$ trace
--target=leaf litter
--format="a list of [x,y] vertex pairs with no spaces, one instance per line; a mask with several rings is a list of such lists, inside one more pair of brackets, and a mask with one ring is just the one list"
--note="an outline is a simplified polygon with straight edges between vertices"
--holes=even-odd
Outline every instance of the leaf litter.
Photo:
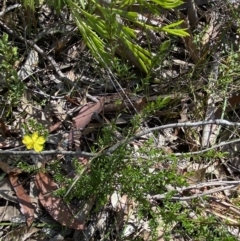
[[81,221],[77,220],[73,215],[71,211],[64,201],[59,197],[54,196],[53,192],[58,188],[56,183],[54,183],[50,176],[44,173],[40,172],[36,174],[35,181],[36,187],[38,188],[39,192],[39,200],[44,207],[53,218],[53,219],[57,221],[63,225],[73,229],[80,230],[84,229],[84,221],[86,220]]
[[[180,18],[184,19],[183,27],[188,27],[190,36],[181,38],[178,43],[185,46],[179,49],[177,45],[171,54],[174,59],[166,64],[162,64],[154,75],[164,79],[164,84],[157,78],[151,80],[149,85],[150,97],[146,98],[145,93],[141,92],[137,95],[131,91],[132,86],[123,81],[120,84],[124,90],[114,88],[111,81],[105,85],[106,71],[96,67],[84,44],[79,52],[79,40],[67,48],[61,43],[70,44],[74,39],[70,30],[64,25],[69,33],[64,37],[57,28],[62,25],[56,23],[57,27],[48,33],[43,33],[43,42],[40,37],[35,36],[44,52],[48,53],[48,62],[40,58],[43,54],[31,48],[25,52],[25,61],[20,62],[19,78],[26,83],[27,90],[20,100],[19,106],[13,110],[15,121],[1,121],[1,137],[0,148],[3,150],[7,148],[21,148],[21,139],[13,135],[15,129],[20,137],[20,123],[25,123],[27,119],[33,118],[42,123],[51,133],[46,148],[67,150],[70,144],[73,150],[90,150],[88,140],[97,141],[95,130],[103,124],[111,125],[111,120],[120,119],[124,120],[118,126],[120,131],[119,140],[125,135],[121,131],[128,123],[136,109],[139,115],[148,104],[154,102],[158,96],[164,96],[167,92],[175,102],[168,110],[158,110],[155,116],[149,116],[142,125],[142,129],[147,129],[164,123],[189,122],[196,120],[212,119],[214,115],[219,118],[224,111],[218,98],[214,98],[213,102],[207,101],[211,115],[200,111],[198,96],[207,96],[201,89],[204,85],[202,79],[206,79],[211,75],[206,71],[202,71],[203,76],[196,80],[199,84],[199,95],[182,93],[184,88],[192,84],[185,74],[190,72],[196,73],[208,54],[212,54],[205,48],[213,43],[217,44],[224,22],[214,23],[218,17],[208,3],[209,11],[206,11],[206,1],[203,5],[197,1],[197,7],[194,3],[192,14],[181,11]],[[145,240],[152,240],[148,220],[140,219],[137,214],[139,204],[124,194],[117,193],[117,188],[108,200],[111,205],[111,211],[105,206],[101,212],[88,216],[94,204],[94,198],[83,204],[82,212],[79,216],[72,213],[73,209],[78,209],[76,204],[71,210],[62,198],[52,195],[59,187],[47,172],[37,171],[34,181],[39,193],[34,198],[38,198],[44,210],[56,221],[65,227],[76,230],[75,235],[78,231],[92,234],[80,240],[90,240],[98,231],[102,239],[107,234],[112,212],[119,221],[114,231],[123,238],[140,236]],[[203,139],[202,134],[205,128],[198,127],[190,129],[178,128],[172,128],[158,133],[157,139],[153,133],[141,137],[139,141],[130,143],[140,157],[139,148],[146,140],[155,137],[154,144],[165,153],[171,154],[176,152],[195,151],[202,151],[202,142],[214,145],[216,130],[212,130],[207,137],[211,140]],[[18,210],[12,204],[17,202],[20,206],[19,210],[26,216],[26,224],[30,227],[34,219],[34,207],[21,178],[22,172],[18,169],[13,169],[6,161],[0,161],[0,166],[7,175],[1,182],[0,197],[6,201],[5,213],[2,217],[2,221],[10,220],[11,212]],[[231,151],[232,162],[236,168],[229,171],[224,168],[227,164],[225,158],[220,158],[209,166],[204,164],[209,160],[200,160],[200,166],[197,161],[187,157],[179,159],[178,172],[189,177],[189,185],[195,185],[193,189],[187,191],[186,196],[196,191],[201,194],[210,189],[197,186],[209,179],[226,180],[230,172],[233,179],[237,175],[233,173],[239,170],[238,160],[235,151]],[[237,224],[239,217],[239,211],[236,205],[231,204],[231,194],[224,190],[212,195],[212,203],[201,215],[212,214],[226,223]],[[235,93],[228,98],[225,114],[238,119],[238,94]],[[40,9],[39,23],[43,29],[47,28],[50,22],[46,21],[48,16],[51,21],[55,21],[50,9],[44,4]],[[9,236],[13,235],[16,239],[21,232],[26,234],[19,236],[19,240],[26,240],[40,230],[19,228],[15,234],[9,232]],[[148,169],[154,174],[160,170],[171,168],[171,163],[157,163]],[[194,30],[206,28],[205,33],[200,40],[202,49],[198,48],[194,38],[195,34]],[[155,38],[152,32],[140,39],[144,45],[148,39],[165,41],[166,35]],[[41,157],[42,168],[55,160],[55,156]],[[150,19],[161,26],[164,18],[173,19],[173,15],[165,13],[163,18]],[[158,240],[165,240],[161,237],[165,231],[160,228],[165,224],[159,216]],[[72,163],[67,161],[64,156],[58,156],[58,160],[68,166],[68,170],[74,169]],[[222,139],[226,141],[231,139],[236,132],[229,128]],[[238,145],[227,145],[224,150],[238,149]],[[129,61],[141,68],[133,57],[128,54]],[[78,159],[84,166],[88,162],[87,158],[79,158]],[[139,75],[133,82],[133,86],[140,84]],[[204,13],[208,16],[204,21],[197,17]],[[38,163],[40,159],[25,159],[31,163]],[[53,59],[49,46],[53,47],[55,54]],[[54,68],[55,58],[59,64],[59,69]],[[45,45],[46,38],[50,40],[52,45]],[[181,240],[172,233],[172,240]],[[171,227],[173,229],[179,225],[175,222]],[[168,190],[176,190],[169,185]],[[212,109],[213,105],[217,105],[216,110]],[[16,216],[20,217],[20,212],[16,212]],[[123,91],[129,99],[124,98]],[[82,65],[86,69],[78,69]],[[90,102],[90,98],[98,101]],[[1,112],[6,114],[1,106]],[[98,123],[93,123],[94,118]],[[66,175],[71,175],[69,170]],[[185,207],[190,207],[187,202]],[[72,88],[69,92],[69,84]],[[63,79],[64,73],[67,78]],[[84,90],[86,94],[81,95]]]

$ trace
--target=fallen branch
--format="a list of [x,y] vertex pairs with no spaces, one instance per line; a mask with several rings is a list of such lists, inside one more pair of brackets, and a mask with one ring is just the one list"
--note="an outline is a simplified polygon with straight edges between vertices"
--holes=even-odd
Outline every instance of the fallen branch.
[[183,192],[184,191],[190,190],[193,189],[200,189],[205,187],[214,186],[221,186],[232,185],[236,186],[240,185],[240,181],[228,181],[221,180],[217,181],[211,181],[207,182],[199,183],[185,187],[180,188],[179,190]]
[[[47,151],[43,151],[39,153],[34,151],[24,151],[8,150],[0,151],[0,155],[49,155],[54,154],[71,155],[76,156],[91,157],[95,158],[97,156],[103,155],[107,155],[109,156],[116,150],[121,146],[130,142],[140,137],[149,133],[157,130],[161,130],[169,128],[186,127],[194,127],[206,125],[211,124],[215,124],[219,125],[228,126],[240,127],[240,123],[236,122],[231,122],[226,120],[216,119],[218,120],[213,120],[197,122],[187,123],[176,123],[164,125],[152,128],[150,128],[144,131],[138,133],[132,137],[125,139],[124,140],[117,143],[108,149],[105,150],[100,153],[96,154],[85,152],[67,151],[51,150]],[[181,156],[189,154],[189,155],[200,154],[219,147],[230,144],[240,142],[240,139],[235,139],[227,142],[225,141],[220,143],[207,149],[201,150],[201,151],[185,153],[174,153],[175,156]],[[166,157],[169,155],[161,155],[161,157]]]
[[[224,141],[220,143],[209,148],[198,151],[193,152],[181,153],[174,153],[172,154],[176,157],[183,157],[189,155],[197,155],[205,153],[211,150],[213,150],[220,147],[231,144],[240,142],[240,139],[233,139],[235,140],[228,141]],[[163,155],[159,154],[161,155],[154,155],[154,157],[160,157],[165,158],[169,156],[170,155]],[[146,156],[142,155],[141,158],[149,159],[152,156],[150,155]]]
[[22,6],[21,4],[15,4],[11,6],[10,6],[4,10],[0,12],[0,17],[2,17],[8,12],[16,8],[18,8]]
[[49,155],[56,154],[67,155],[74,156],[91,157],[95,157],[96,155],[97,154],[85,152],[69,151],[63,151],[55,150],[43,151],[39,153],[40,152],[30,151],[23,151],[3,150],[5,151],[0,151],[0,156],[3,155]]
[[[178,197],[174,196],[170,198],[170,200],[183,201],[185,201],[201,197],[205,196],[206,198],[207,196],[207,195],[215,193],[226,190],[232,189],[237,185],[229,185],[229,186],[217,188],[214,188],[199,194],[195,194],[190,196],[180,197]],[[150,202],[153,200],[161,200],[166,199],[167,194],[169,197],[169,193],[165,194],[161,194],[155,195],[154,196],[148,195],[147,198]]]
[[[71,151],[67,151],[53,150],[43,151],[39,153],[34,151],[25,151],[7,150],[3,150],[5,151],[0,151],[0,156],[3,155],[48,155],[57,154],[73,156],[91,157],[95,157],[98,155],[97,154],[86,152]],[[226,142],[227,141],[225,141],[206,149],[200,151],[183,153],[173,153],[172,155],[176,156],[174,157],[179,157],[187,155],[195,155],[202,154],[206,152],[222,146],[235,143],[240,142],[240,139],[237,139]],[[170,156],[168,155],[164,155],[160,154],[159,156],[158,155],[154,155],[154,157],[158,157],[166,158]],[[146,156],[142,155],[138,157],[149,159],[152,156],[150,155]],[[102,155],[106,155],[111,156],[111,154],[104,152],[102,152]],[[130,155],[125,157],[129,157],[130,159]]]
[[142,136],[152,132],[154,131],[161,130],[169,128],[189,127],[194,127],[203,126],[211,124],[221,125],[225,126],[229,126],[240,127],[240,123],[236,122],[232,122],[225,120],[219,119],[215,119],[217,120],[210,120],[197,122],[187,123],[188,122],[182,123],[176,123],[164,125],[148,129],[138,133],[132,137],[129,138],[119,142],[114,145],[110,148],[108,150],[108,154],[113,152],[117,149],[124,144],[128,143]]

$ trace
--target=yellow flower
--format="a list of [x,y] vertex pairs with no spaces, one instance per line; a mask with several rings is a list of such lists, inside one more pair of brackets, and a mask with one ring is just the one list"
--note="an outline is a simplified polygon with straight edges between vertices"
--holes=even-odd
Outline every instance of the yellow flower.
[[23,138],[22,142],[26,145],[27,149],[33,149],[37,152],[41,152],[43,149],[43,145],[46,141],[44,137],[43,136],[39,136],[38,133],[39,132],[34,132],[31,136],[29,135],[25,135]]

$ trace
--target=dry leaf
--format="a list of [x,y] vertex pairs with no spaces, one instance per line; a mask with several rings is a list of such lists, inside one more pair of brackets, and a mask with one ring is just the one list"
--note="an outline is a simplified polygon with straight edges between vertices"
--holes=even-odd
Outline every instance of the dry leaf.
[[0,120],[0,132],[4,138],[10,135],[9,130],[8,131],[3,120],[1,118]]
[[21,226],[21,227],[13,229],[12,231],[8,232],[6,236],[4,236],[4,241],[19,241],[32,240],[36,240],[34,239],[29,239],[30,236],[39,231],[39,229],[34,227],[29,228],[25,226]]
[[141,111],[146,107],[147,103],[147,99],[144,95],[144,97],[137,99],[135,103],[133,103],[134,106],[139,113]]
[[193,171],[189,172],[185,174],[186,176],[187,182],[190,184],[197,184],[204,181],[205,177],[205,175],[207,167],[206,167]]
[[70,131],[68,140],[70,145],[74,143],[76,151],[80,151],[80,144],[79,140],[82,134],[82,129],[84,129],[89,123],[92,119],[94,115],[94,113],[96,114],[100,113],[103,109],[104,104],[105,100],[104,98],[100,98],[100,100],[96,103],[88,103],[85,105],[83,107],[75,118],[73,118],[73,129]]
[[111,198],[111,203],[114,210],[116,210],[116,209],[121,197],[119,193],[116,191],[114,191],[113,195],[112,193],[110,200]]
[[16,203],[18,202],[17,199],[17,198],[14,191],[8,178],[3,178],[0,182],[0,198]]
[[66,101],[64,99],[61,99],[57,100],[52,100],[50,101],[50,105],[48,106],[49,110],[47,110],[51,112],[50,115],[54,115],[56,117],[61,121],[64,121],[66,119],[67,115],[66,108],[65,110]]
[[51,193],[57,189],[57,184],[53,182],[49,175],[41,172],[36,175],[35,182],[36,186],[38,189],[40,193],[39,194],[39,199],[41,203],[48,212],[53,218],[55,220],[64,226],[66,226],[73,229],[79,230],[83,230],[84,228],[84,223],[76,219],[71,212],[67,206],[60,197],[56,197],[51,194]]
[[[234,110],[240,107],[240,96],[238,95],[234,96],[233,96],[228,99],[227,104],[228,104],[226,109],[225,112],[226,113],[227,113],[232,110]],[[217,111],[215,113],[215,118],[217,119],[221,118],[222,112],[223,111],[222,107],[219,107]]]
[[61,126],[62,122],[60,121],[58,121],[58,122],[54,124],[49,127],[49,133],[51,133],[56,130]]
[[34,219],[34,208],[31,202],[30,197],[26,194],[24,189],[22,185],[18,183],[18,176],[14,175],[10,173],[9,175],[9,179],[15,191],[18,198],[19,203],[21,212],[26,218],[27,225],[30,227]]
[[84,106],[83,107],[79,112],[77,116],[78,117],[73,118],[74,126],[77,129],[81,129],[85,128],[87,124],[91,121],[94,113],[98,113],[97,114],[101,112],[103,108],[104,104],[104,98],[102,98],[96,103],[88,103]]
[[12,167],[10,166],[6,163],[2,161],[0,161],[0,167],[5,173],[10,174],[10,173],[16,175],[22,173],[22,170],[16,167]]
[[29,76],[33,75],[34,69],[37,66],[39,59],[38,53],[35,49],[30,50],[30,51],[24,64],[18,72],[19,79],[22,81],[29,77]]
[[73,83],[74,81],[76,77],[75,78],[75,73],[71,70],[70,70],[67,75],[67,79],[68,77]]
[[17,209],[19,208],[14,207],[17,205],[13,206],[10,206],[10,205],[6,207],[0,207],[1,218],[1,222],[4,221],[12,221],[13,217],[15,217],[15,218],[20,216],[21,214],[19,210]]
[[199,62],[200,58],[201,55],[199,50],[198,50],[197,46],[194,42],[194,38],[190,30],[190,26],[189,25],[186,17],[183,13],[179,12],[179,14],[182,20],[184,20],[184,21],[181,25],[182,28],[186,28],[188,29],[187,31],[189,34],[189,36],[182,37],[182,39],[184,43],[185,47],[189,53],[189,55],[195,64],[197,64]]
[[25,91],[20,100],[20,104],[18,108],[19,108],[20,111],[24,111],[28,113],[26,114],[32,115],[34,112],[32,104],[31,105],[32,93],[29,91]]
[[39,231],[40,229],[35,227],[31,227],[29,231],[28,228],[24,234],[22,233],[21,241],[30,240],[29,238],[35,233]]

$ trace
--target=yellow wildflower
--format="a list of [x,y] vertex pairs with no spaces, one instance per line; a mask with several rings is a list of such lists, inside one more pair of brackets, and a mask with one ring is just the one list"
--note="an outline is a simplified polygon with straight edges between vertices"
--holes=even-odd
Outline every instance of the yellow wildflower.
[[29,135],[25,135],[23,138],[22,142],[26,145],[27,149],[33,149],[37,152],[41,152],[43,149],[43,145],[46,141],[46,140],[43,136],[39,136],[38,133],[39,132],[34,132],[31,136]]

